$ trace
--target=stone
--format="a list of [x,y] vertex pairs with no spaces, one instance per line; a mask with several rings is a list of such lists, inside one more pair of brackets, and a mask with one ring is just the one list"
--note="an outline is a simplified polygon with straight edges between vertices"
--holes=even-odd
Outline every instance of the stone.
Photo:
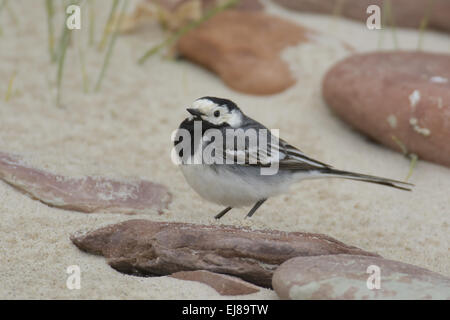
[[[199,1],[203,8],[208,9],[226,2],[228,0],[147,0],[147,2],[155,3],[167,9],[168,10],[173,11],[177,8],[184,4],[188,2]],[[259,10],[263,9],[263,5],[261,4],[259,0],[241,0],[233,7],[240,10]]]
[[[261,4],[260,0],[240,0],[233,8],[241,10],[247,10],[254,11],[263,9],[263,5]],[[165,7],[170,10],[174,10],[175,9],[184,3],[192,1],[199,1],[197,0],[158,0],[155,2]],[[202,6],[205,10],[210,9],[221,4],[223,4],[229,0],[200,0]],[[150,0],[153,1],[155,0]]]
[[269,15],[263,12],[228,10],[216,15],[182,37],[177,44],[177,49],[180,55],[214,72],[231,88],[244,93],[259,95],[267,95],[281,92],[294,85],[296,81],[291,74],[289,67],[280,57],[282,50],[308,40],[308,33],[307,29],[278,17]]
[[[277,3],[286,8],[300,11],[327,14],[332,14],[337,11],[343,16],[356,20],[366,22],[369,16],[366,9],[371,5],[377,5],[382,9],[384,0],[273,0]],[[418,28],[429,9],[430,1],[424,0],[391,0],[394,17],[395,25],[399,27]],[[450,32],[450,2],[447,0],[434,0],[431,13],[429,17],[427,28],[435,29]]]
[[[291,259],[282,264],[275,272],[273,278],[273,288],[281,299],[343,299],[347,300],[364,299],[450,299],[450,279],[431,271],[412,265],[379,257],[370,256],[347,255],[336,255],[301,257]],[[379,283],[376,278],[379,274]]]
[[105,256],[110,266],[123,273],[144,276],[167,275],[181,271],[203,270],[235,276],[259,286],[270,287],[273,272],[282,262],[297,256],[340,254],[377,255],[345,244],[325,235],[309,233],[256,230],[220,225],[199,225],[183,223],[155,222],[148,220],[130,220],[117,224],[111,225],[86,233],[81,233],[71,236],[71,240],[80,250],[90,253]]
[[221,295],[226,295],[230,296],[243,295],[250,294],[258,292],[260,288],[252,284],[235,277],[227,275],[211,272],[204,270],[199,270],[197,271],[182,271],[171,274],[170,277],[182,280],[194,281],[198,282],[203,283],[213,288]]
[[[120,32],[133,32],[145,25],[156,20],[169,30],[176,31],[187,25],[189,23],[200,19],[208,11],[221,4],[227,0],[145,0],[147,1],[136,2],[134,10],[124,16],[120,28]],[[237,10],[248,11],[258,11],[264,9],[259,0],[240,0],[233,8]],[[118,21],[120,15],[115,15],[115,21]]]
[[394,149],[410,154],[417,154],[420,158],[444,165],[450,166],[450,144],[448,143],[450,135],[450,55],[421,52],[389,51],[354,55],[338,63],[330,69],[323,79],[323,96],[328,105],[345,121],[355,128],[381,143]]
[[32,198],[54,207],[87,213],[102,212],[123,213],[127,214],[150,213],[155,210],[161,213],[168,205],[171,200],[171,195],[165,186],[144,180],[120,180],[97,176],[71,177],[56,174],[40,169],[34,168],[26,163],[25,159],[17,155],[0,152],[0,179]]

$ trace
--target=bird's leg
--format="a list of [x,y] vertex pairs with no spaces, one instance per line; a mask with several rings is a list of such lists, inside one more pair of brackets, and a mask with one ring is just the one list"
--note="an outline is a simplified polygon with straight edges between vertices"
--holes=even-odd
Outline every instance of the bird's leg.
[[246,217],[248,217],[248,218],[252,216],[255,212],[267,199],[261,199],[263,200],[259,200],[253,207],[249,212]]
[[229,211],[233,208],[231,207],[227,207],[215,216],[215,219],[219,219],[223,216]]

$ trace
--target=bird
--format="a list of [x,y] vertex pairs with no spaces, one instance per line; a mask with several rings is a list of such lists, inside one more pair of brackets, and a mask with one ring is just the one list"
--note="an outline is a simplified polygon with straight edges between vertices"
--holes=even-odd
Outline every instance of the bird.
[[[336,169],[325,163],[314,159],[291,144],[272,134],[268,128],[248,116],[232,101],[228,99],[209,96],[205,96],[194,101],[187,110],[190,115],[181,122],[173,137],[175,158],[187,183],[204,199],[225,207],[215,218],[220,219],[233,208],[252,206],[246,217],[250,218],[268,198],[288,192],[291,185],[306,179],[317,178],[341,178],[374,183],[408,191],[412,190],[413,184],[396,180]],[[251,131],[262,132],[266,133],[266,140],[257,135],[257,143],[251,143],[247,137],[241,145],[235,141],[235,137],[229,134],[239,131],[246,133]],[[208,146],[213,148],[212,156],[205,157],[204,152]],[[276,168],[275,173],[267,174],[262,174],[262,169]],[[226,140],[220,140],[217,133],[221,134]],[[216,133],[212,135],[207,134],[211,131]],[[215,159],[220,161],[211,161]]]

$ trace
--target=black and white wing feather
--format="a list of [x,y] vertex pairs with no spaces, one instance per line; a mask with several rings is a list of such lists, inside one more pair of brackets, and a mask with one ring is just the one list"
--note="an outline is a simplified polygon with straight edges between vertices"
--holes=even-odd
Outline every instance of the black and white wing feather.
[[265,167],[271,166],[277,162],[279,170],[287,170],[295,172],[305,171],[306,172],[315,172],[320,175],[362,181],[384,185],[407,191],[411,191],[412,184],[396,180],[346,171],[338,170],[327,164],[314,159],[308,156],[300,150],[281,139],[274,137],[274,139],[269,139],[267,145],[266,149],[258,143],[258,145],[245,144],[242,148],[223,148],[223,157],[228,160],[233,159],[232,163],[250,166]]
[[250,166],[267,167],[277,164],[280,169],[298,171],[302,170],[306,171],[332,168],[331,166],[309,157],[299,149],[289,144],[285,141],[271,134],[270,131],[267,131],[267,137],[261,141],[260,136],[252,143],[248,140],[245,141],[245,144],[239,145],[235,142],[233,146],[227,146],[224,142],[222,151],[224,163],[231,164],[238,164]]

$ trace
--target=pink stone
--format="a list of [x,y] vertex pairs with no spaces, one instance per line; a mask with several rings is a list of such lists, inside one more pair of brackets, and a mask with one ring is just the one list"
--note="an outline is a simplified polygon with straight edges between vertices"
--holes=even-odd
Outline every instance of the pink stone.
[[406,148],[406,152],[416,154],[422,159],[450,166],[450,55],[415,51],[388,51],[353,55],[339,62],[331,68],[324,78],[323,85],[323,95],[328,105],[345,121],[355,128],[381,143],[399,151]]
[[78,178],[63,176],[29,166],[20,156],[0,152],[0,179],[31,197],[51,206],[69,210],[79,211],[87,213],[98,212],[127,213],[125,214],[149,213],[155,210],[159,212],[166,208],[171,199],[171,195],[165,186],[144,180],[124,181],[102,177],[89,176]]

